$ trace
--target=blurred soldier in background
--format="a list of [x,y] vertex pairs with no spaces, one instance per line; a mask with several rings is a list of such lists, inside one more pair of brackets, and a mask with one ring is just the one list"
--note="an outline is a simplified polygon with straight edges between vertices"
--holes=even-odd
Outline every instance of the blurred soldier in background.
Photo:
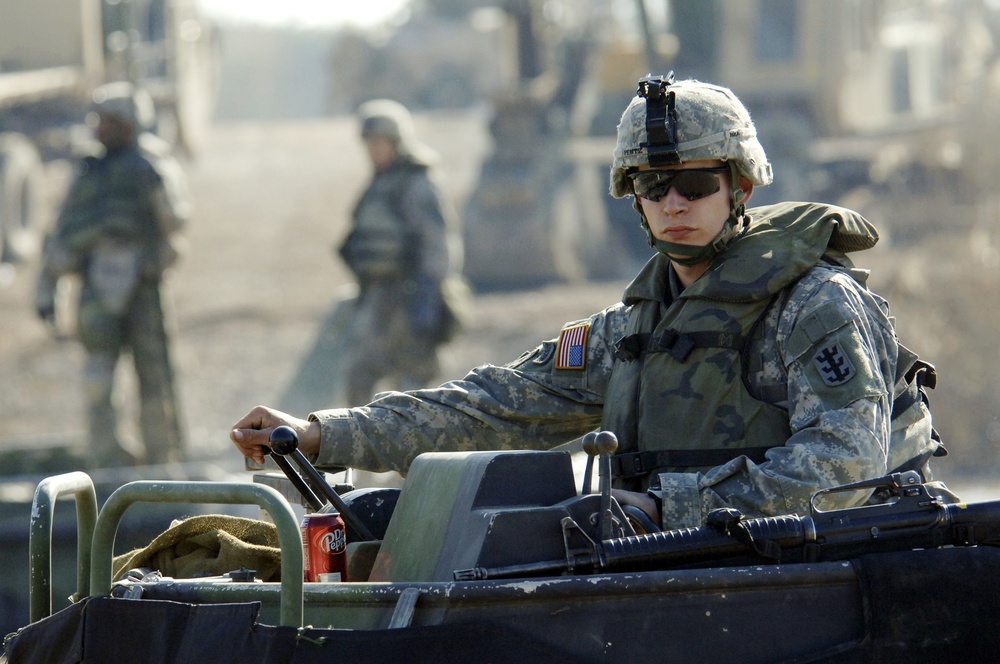
[[352,228],[339,252],[358,279],[359,294],[348,334],[348,356],[345,372],[348,403],[367,403],[380,380],[387,379],[393,389],[409,390],[428,386],[439,372],[438,348],[456,333],[463,304],[461,271],[462,247],[457,217],[432,175],[431,166],[437,156],[416,140],[411,114],[401,104],[388,100],[375,100],[362,105],[358,112],[362,137],[374,168],[374,176],[355,207]]
[[[155,120],[152,99],[126,82],[104,85],[94,92],[95,134],[104,149],[102,155],[85,157],[60,212],[53,233],[47,238],[36,300],[37,313],[46,321],[54,321],[56,284],[62,275],[77,274],[82,280],[77,318],[77,333],[87,352],[84,385],[89,424],[90,456],[93,467],[181,461],[184,455],[182,430],[169,349],[168,329],[160,296],[164,272],[178,259],[178,234],[190,214],[190,202],[180,165],[170,156],[168,147],[148,131]],[[119,357],[126,349],[131,351],[138,380],[141,400],[139,423],[145,447],[145,458],[136,458],[121,445],[112,397],[114,376]]]

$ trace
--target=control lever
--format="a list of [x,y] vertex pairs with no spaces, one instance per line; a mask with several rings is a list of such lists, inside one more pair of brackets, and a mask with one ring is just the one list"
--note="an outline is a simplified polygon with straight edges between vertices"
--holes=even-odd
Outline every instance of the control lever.
[[588,456],[583,479],[582,494],[588,494],[592,493],[592,481],[594,461],[595,457],[599,454],[596,444],[597,433],[592,431],[584,435],[582,442],[582,447],[584,451]]
[[599,518],[600,536],[603,541],[611,539],[613,527],[613,514],[611,508],[611,488],[612,480],[611,455],[618,449],[618,440],[614,433],[607,431],[600,431],[594,438],[593,445],[599,455],[599,469],[600,503],[601,509]]
[[278,467],[292,483],[303,497],[305,501],[311,508],[313,512],[319,512],[328,504],[321,500],[303,479],[301,475],[293,469],[290,462],[282,455],[274,452],[270,448],[265,448],[264,452],[272,457]]
[[[279,466],[297,488],[301,491],[311,505],[315,507],[312,500],[320,504],[320,510],[324,506],[318,495],[326,498],[339,512],[347,525],[352,528],[362,541],[373,541],[377,539],[366,526],[353,512],[339,495],[330,486],[319,472],[298,449],[298,438],[294,430],[287,426],[279,426],[272,431],[269,437],[271,452]],[[296,471],[287,460],[285,456],[290,456],[301,472]],[[279,457],[284,464],[278,461]]]

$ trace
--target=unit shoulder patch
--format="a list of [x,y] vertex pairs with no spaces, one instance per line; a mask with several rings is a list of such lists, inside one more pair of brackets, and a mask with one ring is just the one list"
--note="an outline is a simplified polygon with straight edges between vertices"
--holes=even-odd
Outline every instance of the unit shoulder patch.
[[852,379],[857,372],[849,356],[842,350],[839,342],[835,342],[831,345],[822,344],[813,357],[813,362],[818,370],[821,377],[825,384],[832,387],[843,385]]

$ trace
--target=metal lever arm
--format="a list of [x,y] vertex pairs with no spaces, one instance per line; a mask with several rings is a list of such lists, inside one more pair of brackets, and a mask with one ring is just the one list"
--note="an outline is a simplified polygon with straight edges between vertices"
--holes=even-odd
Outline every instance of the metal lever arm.
[[[298,441],[296,432],[288,426],[279,426],[274,429],[269,438],[272,454],[276,458],[290,456],[301,472],[301,477],[311,488],[314,498],[319,494],[324,497],[339,511],[345,522],[349,526],[357,533],[362,541],[373,541],[377,539],[365,525],[357,517],[338,494],[329,485],[323,477],[298,449]],[[289,464],[287,468],[278,464],[294,483],[293,475],[299,476]]]

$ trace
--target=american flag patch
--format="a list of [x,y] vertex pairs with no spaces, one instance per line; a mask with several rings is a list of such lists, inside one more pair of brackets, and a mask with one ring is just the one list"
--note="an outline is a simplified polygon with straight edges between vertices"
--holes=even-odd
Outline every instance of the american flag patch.
[[557,348],[555,368],[566,370],[585,370],[586,345],[590,324],[586,323],[563,329],[560,335]]

